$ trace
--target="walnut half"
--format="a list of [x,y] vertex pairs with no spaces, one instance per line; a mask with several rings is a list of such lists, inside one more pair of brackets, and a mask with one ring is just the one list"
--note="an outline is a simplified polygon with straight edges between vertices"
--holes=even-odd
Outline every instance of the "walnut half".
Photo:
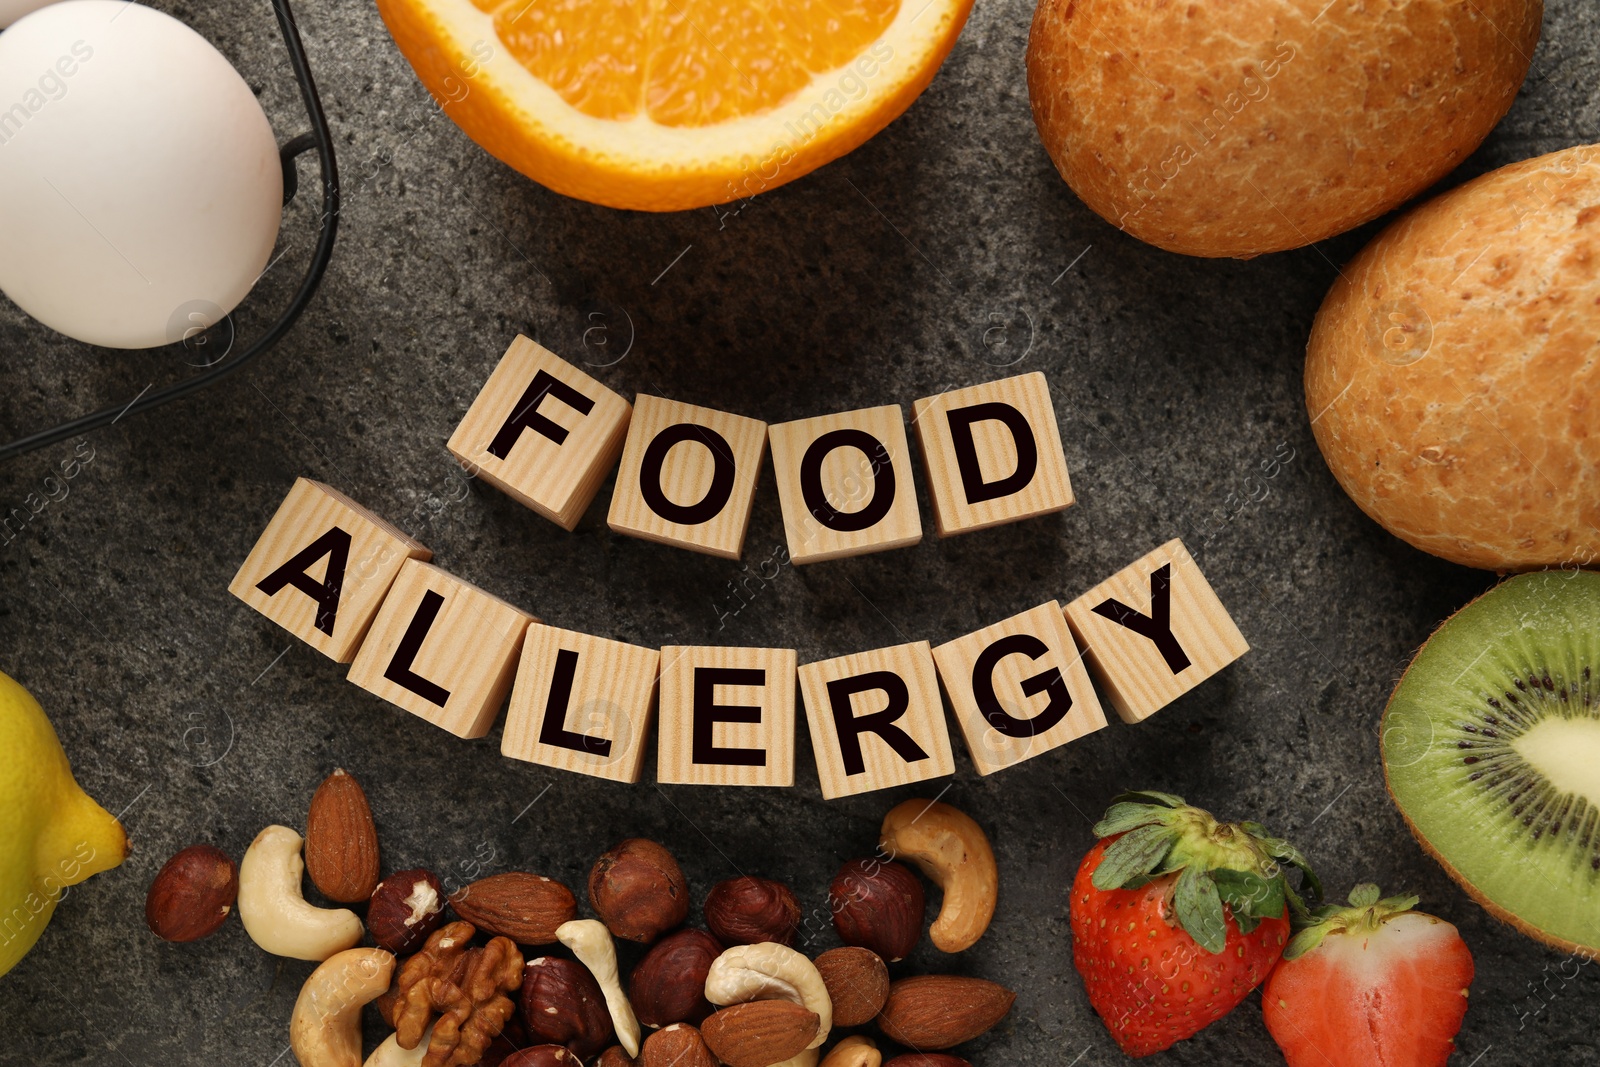
[[477,930],[468,922],[454,922],[431,934],[423,949],[403,964],[397,981],[394,1014],[398,1045],[414,1050],[431,1022],[434,1026],[422,1067],[470,1067],[478,1063],[513,1013],[515,1004],[507,994],[521,985],[523,958],[515,943],[504,937],[495,937],[480,949],[467,947]]

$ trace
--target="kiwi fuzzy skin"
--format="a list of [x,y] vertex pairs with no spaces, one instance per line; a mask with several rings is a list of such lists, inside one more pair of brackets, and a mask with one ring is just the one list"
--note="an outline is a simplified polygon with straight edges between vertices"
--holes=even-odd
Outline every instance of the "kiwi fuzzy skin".
[[[1569,954],[1592,956],[1600,951],[1600,946],[1588,945],[1557,936],[1524,920],[1492,900],[1430,843],[1396,797],[1389,762],[1383,755],[1382,746],[1396,698],[1424,650],[1446,627],[1452,620],[1504,586],[1503,580],[1459,608],[1439,624],[1410,661],[1391,694],[1380,723],[1380,762],[1383,767],[1386,791],[1410,832],[1425,853],[1438,864],[1467,894],[1473,901],[1494,918],[1536,941]],[[1600,573],[1591,568],[1577,568],[1587,573]]]

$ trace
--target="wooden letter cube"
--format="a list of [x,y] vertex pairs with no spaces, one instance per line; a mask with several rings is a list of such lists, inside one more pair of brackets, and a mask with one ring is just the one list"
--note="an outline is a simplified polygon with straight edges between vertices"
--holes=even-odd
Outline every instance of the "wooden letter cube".
[[641,394],[636,399],[607,522],[614,531],[724,558],[737,559],[742,548],[767,437],[767,424],[757,420]]
[[796,565],[913,545],[921,541],[922,531],[902,410],[897,404],[801,420],[769,427],[769,435],[790,555]]
[[535,623],[528,628],[507,715],[501,749],[504,755],[546,766],[628,783],[639,781],[651,720],[660,654],[655,650]]
[[348,680],[461,738],[479,738],[489,731],[509,691],[526,629],[534,619],[530,615],[431,564],[409,560],[401,570],[351,668]]
[[351,662],[391,586],[407,559],[429,560],[431,552],[386,521],[329,486],[299,477],[228,587],[230,592],[334,661]]
[[1053,601],[932,649],[934,658],[978,773],[987,775],[1046,752],[1106,726],[1106,719],[1059,604]]
[[632,407],[618,394],[521,334],[512,343],[449,440],[448,450],[485,480],[569,531],[575,528],[622,449]]
[[1044,374],[1035,372],[920,399],[914,403],[914,417],[940,537],[1017,521],[1066,509],[1074,500],[1057,422]]
[[1244,654],[1249,646],[1181,541],[1175,538],[1069,603],[1065,616],[1114,709],[1130,724],[1145,719]]
[[794,758],[796,654],[794,650],[738,647],[670,646],[662,648],[657,780],[662,783],[713,785],[792,786]]
[[950,740],[929,643],[923,641],[835,658],[800,667],[799,677],[824,798],[832,799],[952,774],[954,769]]

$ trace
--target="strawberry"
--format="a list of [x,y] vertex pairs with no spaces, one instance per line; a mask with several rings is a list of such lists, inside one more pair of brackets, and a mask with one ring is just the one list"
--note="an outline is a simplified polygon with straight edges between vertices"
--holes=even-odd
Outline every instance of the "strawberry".
[[1309,914],[1286,878],[1284,864],[1301,869],[1303,883],[1316,898],[1321,888],[1297,849],[1253,823],[1224,823],[1173,795],[1138,791],[1119,796],[1094,830],[1102,839],[1081,862],[1071,891],[1070,910],[1075,965],[1084,980],[1090,1001],[1125,1054],[1136,1058],[1163,1050],[1229,1013],[1264,979],[1281,956],[1290,935],[1290,910]]
[[1376,885],[1362,884],[1350,893],[1350,906],[1317,909],[1314,924],[1296,934],[1264,989],[1263,1004],[1266,1025],[1292,1067],[1443,1067],[1450,1056],[1467,1007],[1468,988],[1475,972],[1471,954],[1453,924],[1413,910],[1417,897],[1381,899]]

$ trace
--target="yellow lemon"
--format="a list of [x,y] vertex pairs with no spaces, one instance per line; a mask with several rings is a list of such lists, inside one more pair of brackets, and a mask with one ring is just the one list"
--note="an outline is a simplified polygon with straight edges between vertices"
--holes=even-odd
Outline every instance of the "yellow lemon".
[[931,81],[967,19],[973,0],[377,0],[378,8],[400,49],[443,110],[485,149],[531,178],[561,193],[613,207],[659,211],[686,209],[743,199],[793,179],[855,148],[903,112]]
[[121,863],[128,853],[128,841],[120,823],[78,787],[55,732],[37,701],[17,682],[0,672],[0,975],[4,975],[30,950],[49,921],[65,888]]

